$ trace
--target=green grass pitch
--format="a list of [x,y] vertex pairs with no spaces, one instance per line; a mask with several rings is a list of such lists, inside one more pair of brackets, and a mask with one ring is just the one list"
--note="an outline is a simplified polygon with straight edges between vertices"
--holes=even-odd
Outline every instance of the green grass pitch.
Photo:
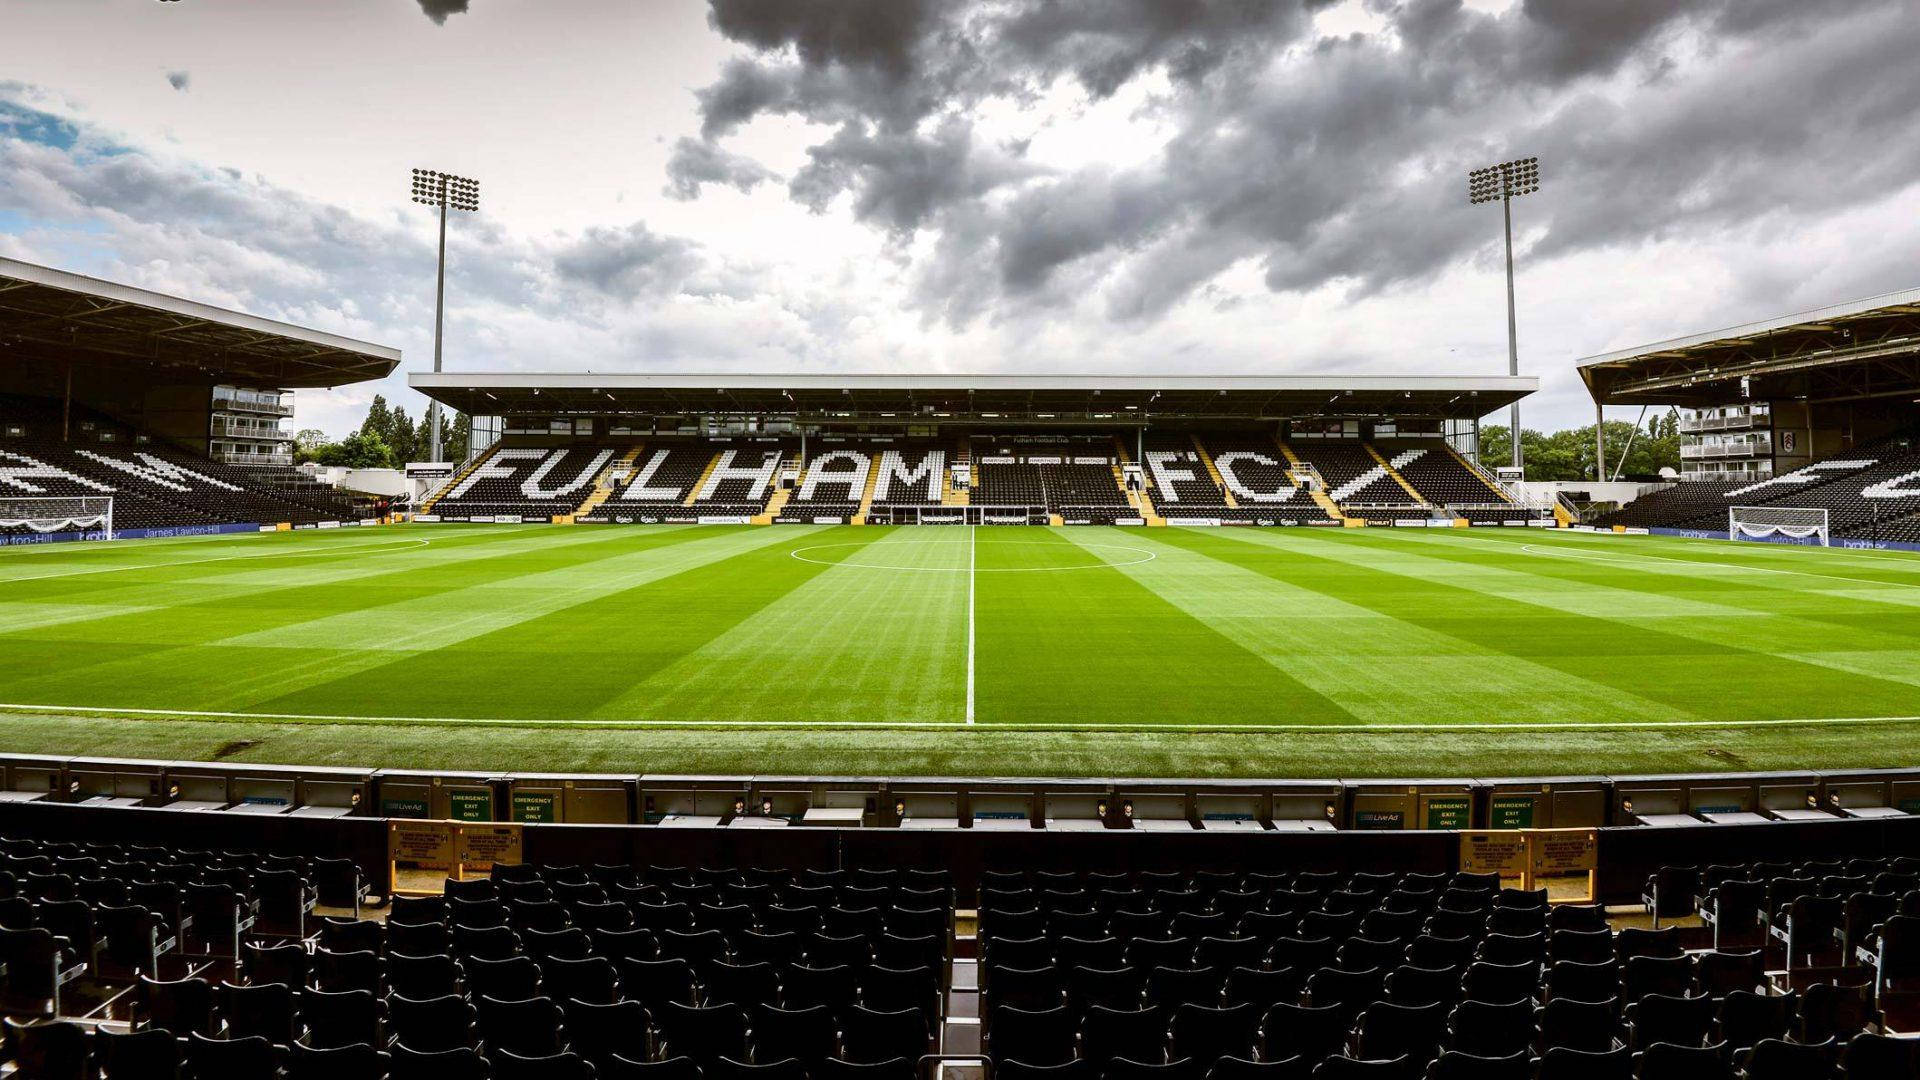
[[0,550],[0,751],[438,768],[672,772],[1248,776],[1491,775],[1913,765],[1920,751],[1920,556],[1523,530],[494,526],[421,526]]

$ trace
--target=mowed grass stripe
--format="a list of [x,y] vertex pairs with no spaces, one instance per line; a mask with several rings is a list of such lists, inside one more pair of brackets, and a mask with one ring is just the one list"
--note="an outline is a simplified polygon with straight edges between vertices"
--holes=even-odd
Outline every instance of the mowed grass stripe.
[[287,549],[265,536],[260,541],[271,544],[264,558],[222,559],[210,566],[199,561],[159,564],[109,575],[72,579],[41,579],[7,585],[7,602],[46,600],[142,610],[195,604],[216,605],[238,598],[378,578],[386,574],[413,575],[454,563],[519,556],[531,550],[569,546],[601,539],[590,536],[541,536],[523,531],[517,534],[496,532],[468,535],[453,532],[413,538],[405,544],[366,549],[353,546],[320,545],[303,557],[300,548]]
[[744,619],[799,580],[778,578],[786,545],[815,527],[776,530],[706,527],[697,541],[650,553],[592,595],[578,595],[573,604],[482,633],[467,635],[433,650],[386,657],[386,662],[353,676],[318,682],[259,704],[258,710],[307,714],[336,712],[341,704],[351,706],[367,681],[394,688],[384,702],[387,715],[525,719],[531,721],[582,721],[655,671]]
[[[767,602],[743,611],[732,626],[656,670],[595,711],[597,717],[732,721],[958,723],[963,719],[965,682],[966,549],[964,529],[947,531],[930,541],[919,531],[872,526],[846,527],[806,535],[780,526],[774,532],[785,542],[769,550],[771,565],[742,566],[727,578],[743,596],[761,595]],[[836,566],[792,558],[793,551],[810,548],[805,554]]]
[[[0,670],[19,673],[0,685],[22,695],[14,699],[89,705],[102,690],[128,689],[133,697],[109,699],[119,704],[138,704],[138,695],[160,688],[172,689],[182,680],[243,682],[263,677],[260,669],[236,669],[206,655],[183,656],[174,650],[201,644],[240,629],[301,620],[348,605],[372,603],[398,594],[415,595],[431,587],[419,583],[452,565],[493,560],[497,573],[522,573],[528,552],[614,539],[583,533],[570,535],[525,530],[471,534],[454,528],[431,531],[431,546],[414,546],[406,558],[355,556],[332,542],[329,534],[302,533],[259,536],[257,541],[274,555],[298,553],[280,538],[291,534],[338,560],[274,560],[281,569],[234,574],[247,584],[234,586],[149,569],[136,584],[123,582],[109,594],[93,593],[87,599],[142,600],[131,612],[103,606],[95,619],[74,618],[34,633],[0,633]],[[57,583],[34,583],[33,588],[57,587]],[[78,579],[86,586],[105,578]]]
[[[1438,630],[1521,656],[1565,673],[1717,720],[1796,720],[1826,716],[1905,716],[1913,714],[1912,689],[1874,678],[1863,679],[1719,640],[1720,635],[1696,636],[1673,624],[1625,631],[1618,621],[1501,597],[1457,581],[1453,573],[1398,575],[1379,561],[1401,543],[1379,531],[1327,537],[1304,535],[1286,541],[1295,554],[1342,563],[1349,575],[1401,581],[1368,591],[1365,603]],[[1569,711],[1568,720],[1610,719],[1610,714]],[[1442,546],[1471,538],[1439,533],[1431,539]],[[1510,565],[1523,572],[1536,564],[1518,556]],[[1544,682],[1540,693],[1558,696],[1558,686]],[[1509,718],[1504,703],[1489,723]],[[1732,620],[1747,627],[1755,620],[1739,614]],[[1837,712],[1836,700],[1847,702],[1845,713]]]
[[396,624],[397,648],[367,647],[315,668],[311,675],[249,704],[263,712],[351,711],[370,683],[384,688],[380,696],[384,711],[433,716],[416,710],[451,709],[454,716],[511,716],[570,719],[603,697],[596,693],[581,701],[581,689],[594,685],[597,672],[618,676],[622,642],[650,630],[645,618],[605,620],[591,616],[596,604],[677,577],[701,572],[769,546],[771,539],[759,533],[710,527],[678,534],[671,542],[624,549],[592,563],[477,584],[431,598],[430,610],[389,611],[383,614],[409,616]]
[[[1396,530],[1370,545],[1363,556],[1380,570],[1418,577],[1439,577],[1508,599],[1773,657],[1786,665],[1810,665],[1884,682],[1920,686],[1920,654],[1912,649],[1920,619],[1902,607],[1889,608],[1861,598],[1850,604],[1830,593],[1807,590],[1731,590],[1675,581],[1670,577],[1612,569],[1564,570],[1544,564],[1568,560],[1532,559],[1515,564],[1513,556],[1463,544],[1442,534],[1419,538],[1413,530]],[[1877,690],[1902,705],[1889,715],[1906,715],[1908,694],[1888,685]],[[1800,685],[1807,672],[1782,671],[1788,685]]]
[[[136,627],[119,627],[120,641],[104,637],[115,620],[93,625],[85,639],[67,640],[35,638],[34,646],[55,647],[64,659],[6,687],[10,700],[81,704],[161,704],[179,708],[226,710],[253,706],[311,682],[326,681],[390,661],[402,642],[430,649],[486,629],[455,617],[449,622],[402,610],[409,601],[466,591],[477,583],[542,572],[557,560],[600,563],[619,558],[645,560],[650,552],[701,539],[701,533],[677,529],[646,537],[583,529],[526,533],[520,543],[467,548],[462,557],[443,558],[435,565],[380,571],[322,585],[308,584],[285,590],[249,589],[243,598],[221,597],[159,612]],[[391,632],[372,641],[315,642],[300,650],[234,644],[233,639],[273,627],[303,624],[342,609],[383,611]],[[387,692],[361,686],[356,710],[378,715]],[[0,638],[0,658],[17,648],[13,640]],[[155,686],[171,691],[164,700],[153,695]],[[737,534],[709,532],[715,540]],[[471,611],[489,616],[482,605]]]
[[[1883,679],[1827,669],[1753,646],[1765,640],[1764,620],[1742,611],[1709,625],[1707,633],[1690,633],[1688,621],[1670,618],[1623,629],[1634,598],[1616,599],[1617,615],[1588,614],[1562,606],[1540,604],[1523,593],[1512,597],[1459,579],[1455,568],[1426,568],[1409,574],[1392,566],[1392,555],[1406,543],[1378,530],[1368,534],[1329,537],[1303,536],[1293,540],[1295,551],[1348,564],[1355,573],[1402,577],[1399,590],[1382,590],[1384,609],[1447,632],[1533,659],[1562,671],[1720,720],[1794,720],[1835,715],[1835,694],[1848,703],[1846,716],[1912,716],[1913,689]],[[1443,547],[1469,538],[1436,532],[1430,542]],[[1538,562],[1514,557],[1511,568],[1524,574]],[[1565,588],[1565,582],[1549,580],[1542,588]],[[1750,641],[1738,641],[1740,631],[1754,636]],[[1601,719],[1605,716],[1581,715],[1569,719]]]
[[[1219,724],[1272,722],[1341,723],[1353,718],[1327,696],[1148,586],[1124,568],[1107,565],[1089,569],[1023,573],[981,573],[975,580],[976,658],[976,723]],[[1053,530],[1007,527],[979,530],[976,557],[981,567],[1049,566],[1123,563],[1139,557],[1116,547],[1153,551],[1143,532],[1075,527]],[[1004,771],[1022,771],[1023,763],[1010,761]]]
[[1296,548],[1308,538],[1276,530],[1267,544],[1255,546],[1190,529],[1170,529],[1150,540],[1163,555],[1153,563],[1124,569],[1137,580],[1333,700],[1362,722],[1384,723],[1418,721],[1550,722],[1581,718],[1676,722],[1698,718],[1689,710],[1561,669],[1545,658],[1532,658],[1431,625],[1417,616],[1443,602],[1466,603],[1461,618],[1475,617],[1470,596],[1427,593],[1410,606],[1391,596],[1401,583],[1361,568],[1314,559]]
[[1461,539],[1475,544],[1517,546],[1529,555],[1573,561],[1612,563],[1627,569],[1659,573],[1683,573],[1750,586],[1792,587],[1794,582],[1827,595],[1871,598],[1905,607],[1920,605],[1920,557],[1894,552],[1870,552],[1764,543],[1742,543],[1655,536],[1629,537],[1550,530],[1502,532],[1481,530]]
[[427,547],[427,538],[395,529],[342,530],[260,533],[133,541],[108,544],[62,544],[45,547],[0,548],[0,582],[16,584],[61,578],[80,579],[202,565],[213,565],[260,560],[328,558],[338,554]]

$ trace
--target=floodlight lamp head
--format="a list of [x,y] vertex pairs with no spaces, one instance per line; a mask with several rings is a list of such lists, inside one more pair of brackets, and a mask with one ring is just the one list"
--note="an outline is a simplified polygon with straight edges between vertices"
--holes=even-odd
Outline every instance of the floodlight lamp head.
[[1540,186],[1538,159],[1531,157],[1502,163],[1469,171],[1469,202],[1475,204],[1513,198],[1537,192]]

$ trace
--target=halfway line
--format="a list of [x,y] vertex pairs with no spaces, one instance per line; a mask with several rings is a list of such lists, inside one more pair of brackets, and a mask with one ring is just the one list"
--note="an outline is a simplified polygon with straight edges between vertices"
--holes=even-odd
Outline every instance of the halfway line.
[[976,542],[977,526],[969,525],[969,547],[966,680],[965,707],[965,724],[972,725],[975,721],[975,620]]

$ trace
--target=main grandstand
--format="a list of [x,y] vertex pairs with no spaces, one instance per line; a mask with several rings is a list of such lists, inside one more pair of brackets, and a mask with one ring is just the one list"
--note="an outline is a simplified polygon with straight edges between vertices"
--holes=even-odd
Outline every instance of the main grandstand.
[[1170,524],[1327,525],[1437,520],[1524,524],[1548,512],[1523,505],[1455,445],[1475,446],[1476,419],[1536,389],[1533,378],[1224,377],[543,375],[424,372],[411,377],[412,385],[456,410],[497,418],[502,435],[421,507],[426,520],[867,524]]
[[[1920,422],[1913,405],[1920,396],[1920,290],[1909,290],[1598,356],[1582,361],[1579,369],[1598,403],[1618,405],[1676,406],[1699,411],[1682,423],[1685,431],[1716,430],[1734,423],[1755,433],[1740,444],[1757,465],[1734,479],[1702,479],[1660,486],[1594,523],[1726,538],[1730,513],[1741,507],[1808,511],[1807,520],[1825,522],[1835,543],[1864,547],[1920,545]],[[1705,442],[1684,452],[1714,448]]]

